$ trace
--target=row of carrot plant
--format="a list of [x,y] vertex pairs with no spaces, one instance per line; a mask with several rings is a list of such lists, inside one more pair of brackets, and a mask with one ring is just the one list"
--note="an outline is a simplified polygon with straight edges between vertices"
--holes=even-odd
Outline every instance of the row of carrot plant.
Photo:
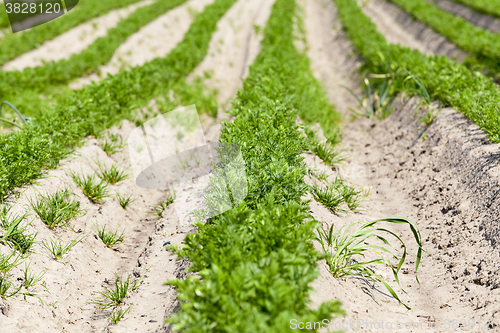
[[[15,188],[31,182],[42,175],[46,169],[56,167],[60,159],[68,155],[75,146],[80,144],[84,138],[90,135],[99,136],[104,130],[124,119],[136,120],[138,108],[147,106],[151,99],[156,97],[161,111],[168,112],[181,103],[185,105],[196,102],[201,108],[213,115],[218,110],[213,93],[207,94],[202,84],[188,85],[184,79],[206,57],[210,40],[219,19],[234,4],[235,0],[217,0],[197,15],[181,43],[166,57],[154,59],[143,66],[136,67],[90,85],[67,96],[59,103],[44,109],[37,118],[25,125],[22,131],[17,131],[0,136],[0,201]],[[166,97],[171,89],[174,93],[174,101]]]
[[[250,69],[250,73],[232,106],[231,113],[236,117],[234,122],[224,122],[220,140],[240,146],[245,165],[248,184],[248,194],[245,200],[233,209],[205,223],[198,223],[198,233],[187,235],[184,248],[171,247],[181,256],[188,258],[197,274],[186,279],[168,281],[178,287],[181,310],[169,320],[176,330],[187,332],[291,332],[290,319],[306,322],[319,322],[342,312],[339,302],[325,302],[316,311],[309,308],[309,285],[318,275],[317,261],[318,255],[312,245],[314,222],[307,213],[308,203],[301,198],[309,191],[304,179],[308,170],[300,154],[310,148],[310,143],[296,123],[296,116],[311,122],[321,121],[322,127],[330,133],[338,126],[339,115],[328,102],[322,88],[310,72],[308,57],[294,47],[294,27],[296,4],[294,0],[277,0],[264,30],[262,50]],[[214,193],[205,193],[209,208],[216,209],[220,198]]]
[[[39,46],[42,43],[55,37],[88,20],[105,14],[111,10],[129,5],[139,1],[137,0],[123,0],[119,1],[111,0],[86,0],[79,3],[75,9],[66,14],[63,19],[59,18],[49,23],[34,27],[27,31],[20,33],[8,33],[1,39],[0,48],[0,66],[20,55]],[[2,4],[0,11],[0,27],[7,27],[9,23],[8,17]]]
[[[433,55],[429,56],[424,55],[418,51],[399,45],[390,44],[378,30],[375,25],[363,12],[355,0],[332,0],[336,3],[340,19],[347,36],[351,41],[364,61],[363,67],[366,72],[380,74],[385,74],[384,77],[392,75],[396,72],[410,74],[414,77],[418,77],[431,97],[440,101],[447,106],[451,106],[462,112],[488,134],[492,141],[500,142],[500,119],[499,115],[500,91],[492,79],[477,72],[470,71],[467,67],[445,57]],[[414,87],[405,84],[407,75],[396,76],[392,86],[392,93],[403,90],[414,91]]]

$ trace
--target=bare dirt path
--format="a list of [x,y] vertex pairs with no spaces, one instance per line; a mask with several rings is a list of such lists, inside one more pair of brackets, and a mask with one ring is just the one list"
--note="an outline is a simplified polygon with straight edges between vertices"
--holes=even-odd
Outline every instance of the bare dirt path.
[[[409,294],[403,294],[399,288],[395,289],[400,298],[413,309],[407,312],[379,283],[374,289],[370,283],[358,278],[336,279],[330,274],[325,261],[320,262],[321,276],[312,284],[317,293],[312,295],[313,303],[317,305],[326,300],[340,299],[348,316],[336,320],[331,328],[370,332],[378,330],[395,332],[448,331],[460,324],[462,328],[474,332],[483,330],[492,319],[498,325],[498,285],[495,273],[499,263],[499,251],[490,245],[497,237],[496,229],[499,206],[495,195],[500,173],[498,163],[493,161],[498,154],[498,145],[488,143],[485,135],[459,113],[451,109],[442,110],[434,122],[424,131],[423,124],[417,120],[424,114],[416,100],[395,102],[395,111],[384,121],[363,119],[345,123],[341,148],[346,148],[348,159],[338,170],[329,168],[309,154],[306,160],[309,166],[328,172],[332,181],[338,175],[369,192],[360,212],[338,217],[313,200],[310,211],[318,220],[338,228],[351,222],[362,220],[369,221],[383,217],[398,216],[409,218],[416,222],[422,234],[423,246],[431,255],[424,254],[418,273],[420,285],[416,282],[413,272],[416,248],[408,229],[391,227],[409,246],[409,262],[402,268],[409,273],[401,275],[401,285]],[[335,21],[336,13],[334,6],[329,5],[330,0],[307,1],[306,14],[306,31],[309,45],[313,45],[318,34],[311,28],[315,25],[332,28],[313,13],[323,9]],[[326,69],[325,59],[329,58],[333,70],[350,59],[347,53],[328,52],[321,57],[311,56],[313,68],[319,63]],[[338,86],[315,72],[331,95],[342,94]],[[374,267],[377,272],[393,285],[397,286],[390,271]],[[336,28],[332,36],[336,41],[345,37]],[[421,139],[424,132],[427,140]]]
[[388,42],[405,46],[416,49],[425,54],[430,54],[445,55],[458,61],[462,61],[467,57],[466,53],[462,51],[451,42],[422,23],[416,20],[397,6],[384,0],[370,0],[362,7],[363,11],[372,21],[377,27],[380,32],[384,35]]
[[121,9],[111,11],[107,14],[84,23],[53,39],[44,43],[38,48],[28,52],[4,65],[2,69],[7,71],[16,70],[22,70],[26,68],[39,66],[48,61],[56,61],[70,58],[71,55],[80,53],[90,45],[97,39],[106,35],[108,30],[116,26],[120,20],[131,14],[138,8],[151,4],[153,1],[145,0]]

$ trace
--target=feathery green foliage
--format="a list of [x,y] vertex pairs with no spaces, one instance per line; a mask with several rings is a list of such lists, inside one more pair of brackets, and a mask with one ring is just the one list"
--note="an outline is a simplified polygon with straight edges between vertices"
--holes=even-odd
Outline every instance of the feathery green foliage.
[[[44,42],[49,40],[92,18],[100,16],[108,12],[113,9],[123,7],[138,1],[139,0],[123,0],[119,1],[111,0],[85,0],[80,3],[75,9],[66,14],[63,19],[57,19],[47,23],[34,27],[27,31],[20,33],[7,33],[2,39],[0,46],[0,65],[4,64],[8,61],[30,50],[35,48]],[[6,14],[4,6],[1,6],[3,10],[0,14],[3,18],[0,24],[4,24]]]
[[498,18],[500,18],[500,1],[498,0],[451,0],[456,2],[461,3],[481,13],[488,15],[494,16]]

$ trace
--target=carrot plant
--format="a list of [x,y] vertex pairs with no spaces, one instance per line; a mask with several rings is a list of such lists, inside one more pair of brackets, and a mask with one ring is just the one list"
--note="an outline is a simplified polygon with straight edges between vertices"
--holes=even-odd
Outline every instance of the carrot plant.
[[119,2],[112,0],[87,0],[81,2],[74,10],[69,13],[61,20],[54,20],[49,23],[34,27],[29,30],[22,33],[11,34],[7,33],[3,38],[0,48],[0,65],[36,47],[46,41],[49,40],[90,19],[104,14],[113,9],[123,7],[138,1],[139,0],[124,0]]
[[[381,222],[386,222],[394,224],[404,224],[409,226],[411,231],[418,246],[415,267],[416,273],[421,259],[422,252],[421,235],[416,224],[407,218],[392,217],[376,220],[368,223],[362,222],[355,222],[342,227],[335,233],[333,224],[328,230],[323,227],[317,229],[318,236],[315,238],[320,242],[327,263],[333,276],[337,278],[341,278],[354,275],[361,276],[374,282],[381,282],[391,294],[396,299],[409,310],[411,309],[402,302],[390,285],[369,266],[381,265],[391,269],[394,277],[400,287],[399,276],[400,269],[405,261],[407,254],[407,250],[406,245],[400,237],[392,231],[383,227],[374,227]],[[396,256],[396,250],[387,239],[386,236],[392,236],[403,249],[401,257]],[[359,260],[369,252],[373,253],[378,257],[375,259]],[[385,245],[376,245],[367,243],[371,238],[376,238]],[[389,259],[382,255],[386,254],[397,261],[396,269]],[[354,226],[360,226],[353,231]],[[362,223],[361,227],[358,223]]]
[[453,1],[458,2],[463,4],[471,8],[472,9],[484,14],[494,16],[498,18],[500,18],[500,1],[498,0],[455,0]]

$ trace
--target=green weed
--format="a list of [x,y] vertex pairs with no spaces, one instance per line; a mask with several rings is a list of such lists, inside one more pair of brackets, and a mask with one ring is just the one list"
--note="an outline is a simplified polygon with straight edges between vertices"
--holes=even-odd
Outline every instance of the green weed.
[[21,225],[22,222],[29,214],[19,215],[10,212],[11,206],[3,205],[0,211],[0,225],[5,231],[4,235],[0,237],[0,242],[8,245],[12,248],[17,250],[23,255],[31,253],[37,233],[33,234],[27,233],[27,229],[33,220],[24,225]]
[[0,272],[4,274],[4,275],[8,273],[12,268],[19,266],[22,262],[22,258],[18,255],[13,259],[15,255],[15,251],[13,251],[9,254],[3,254],[3,256],[0,252]]
[[153,213],[155,213],[160,219],[163,215],[164,210],[165,211],[168,206],[174,202],[175,198],[169,195],[168,195],[166,199],[162,202],[158,203],[154,208]]
[[114,324],[117,324],[124,316],[130,309],[133,306],[129,306],[126,310],[120,309],[115,309],[112,311],[111,312],[109,316],[105,316]]
[[[28,289],[37,285],[38,285],[43,278],[47,271],[47,270],[40,271],[39,274],[34,274],[29,271],[30,266],[31,262],[27,264],[25,263],[24,275],[23,284],[26,289]],[[46,290],[45,286],[41,285],[45,288]]]
[[40,196],[37,202],[30,201],[30,205],[35,211],[39,217],[49,228],[62,227],[67,226],[71,219],[85,215],[83,211],[80,207],[80,202],[75,199],[70,198],[73,193],[67,189],[63,190],[59,190],[55,193],[51,195],[40,195]]
[[[317,229],[318,235],[317,239],[321,244],[325,258],[332,274],[337,278],[342,278],[347,276],[356,275],[364,277],[374,282],[381,282],[391,294],[395,298],[409,310],[411,309],[401,301],[393,289],[378,275],[369,267],[372,265],[381,265],[391,269],[395,279],[399,286],[399,272],[406,258],[407,252],[405,243],[393,232],[385,228],[374,226],[380,222],[386,222],[396,224],[405,224],[409,226],[419,247],[416,260],[415,269],[416,273],[421,259],[422,250],[421,241],[421,236],[417,226],[411,221],[407,219],[394,217],[376,220],[368,223],[363,222],[355,222],[343,227],[335,234],[333,224],[328,230],[323,227]],[[393,236],[403,249],[403,253],[400,258],[394,253],[397,251],[383,235],[389,236]],[[368,251],[376,254],[379,258],[363,261],[358,259],[364,256]],[[383,242],[384,246],[369,244],[366,242],[371,238],[375,238]],[[399,261],[395,269],[390,260],[381,255],[386,254]],[[350,230],[359,223],[363,224],[354,231]]]
[[[311,187],[311,193],[316,201],[322,204],[334,214],[345,213],[356,210],[359,206],[362,200],[362,194],[353,187],[348,184],[340,178],[336,178],[336,180],[326,185],[316,184]],[[344,203],[348,209],[344,208]]]
[[125,237],[123,231],[120,235],[118,232],[118,227],[114,232],[110,231],[106,231],[106,225],[101,228],[95,223],[94,225],[99,238],[100,238],[107,247],[110,247],[121,243],[124,241]]
[[92,203],[99,203],[103,202],[104,198],[109,197],[108,193],[107,184],[102,180],[100,181],[96,180],[94,175],[90,176],[80,176],[71,171],[71,176],[77,185]]
[[9,277],[0,275],[0,297],[5,299],[8,298],[12,297],[18,294],[22,286],[20,284],[19,288],[9,293],[10,288],[11,289],[15,289],[13,282],[11,281]]
[[130,174],[129,174],[122,170],[120,170],[116,164],[114,164],[110,167],[103,166],[103,165],[98,162],[96,162],[98,166],[99,170],[98,173],[99,177],[105,181],[110,184],[115,184],[125,179],[130,178]]
[[72,240],[65,244],[61,241],[53,240],[49,237],[49,238],[48,242],[42,241],[42,246],[44,246],[53,256],[55,260],[63,260],[63,256],[72,248],[76,245],[86,237],[86,235],[84,235],[79,238],[78,237]]
[[101,147],[105,153],[109,156],[122,151],[122,148],[126,145],[123,141],[122,137],[116,134],[108,132],[107,135],[102,138],[99,142]]

